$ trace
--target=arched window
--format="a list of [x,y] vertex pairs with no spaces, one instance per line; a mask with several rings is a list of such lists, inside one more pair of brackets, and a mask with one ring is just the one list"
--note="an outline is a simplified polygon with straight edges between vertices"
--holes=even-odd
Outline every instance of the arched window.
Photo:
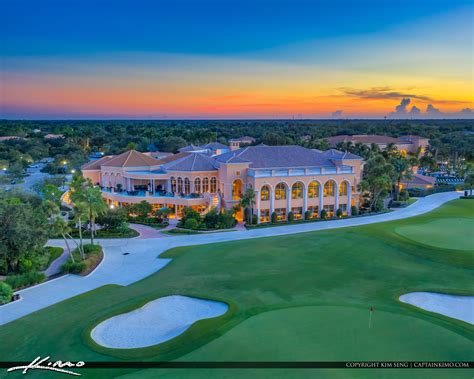
[[178,193],[182,193],[183,191],[183,179],[180,177],[178,177],[177,184],[177,191]]
[[212,193],[216,193],[217,191],[217,181],[216,177],[212,177],[210,181],[210,192]]
[[266,185],[264,185],[261,189],[261,195],[260,193],[261,199],[261,201],[266,201],[270,199],[270,190],[268,186]]
[[335,193],[335,188],[334,190],[335,185],[334,181],[330,180],[329,180],[325,183],[324,188],[324,197],[333,197]]
[[314,198],[319,197],[319,183],[315,181],[311,181],[308,187],[308,197],[310,198]]
[[190,183],[189,178],[186,177],[184,180],[184,192],[185,194],[189,194],[190,192]]
[[203,190],[201,191],[205,192],[209,192],[209,180],[207,177],[203,179]]
[[173,177],[170,178],[171,186],[171,192],[176,193],[177,188],[176,187],[176,179]]
[[303,185],[301,182],[297,182],[293,184],[292,189],[292,199],[299,199],[303,198]]
[[201,180],[200,178],[196,178],[194,181],[194,192],[197,193],[201,193]]
[[348,186],[346,181],[342,181],[339,186],[339,195],[342,196],[347,196],[348,192]]
[[286,199],[286,185],[283,183],[279,183],[275,188],[275,200],[281,200]]
[[241,200],[242,190],[243,185],[241,180],[239,179],[235,179],[232,185],[232,200]]

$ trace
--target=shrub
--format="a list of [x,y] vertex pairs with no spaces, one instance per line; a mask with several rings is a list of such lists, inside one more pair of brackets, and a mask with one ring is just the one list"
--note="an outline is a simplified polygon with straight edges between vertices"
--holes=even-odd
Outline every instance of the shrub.
[[337,218],[341,218],[343,216],[343,212],[341,208],[338,208],[336,212],[336,216]]
[[258,217],[255,213],[253,216],[252,214],[252,224],[254,225],[258,224]]
[[75,274],[79,274],[86,269],[86,264],[84,261],[76,262],[66,261],[61,267],[62,272],[72,273]]
[[19,272],[22,273],[26,273],[33,270],[33,260],[28,257],[21,257],[19,260]]
[[306,220],[310,220],[311,218],[311,212],[309,211],[305,211],[304,215],[304,219]]
[[277,215],[274,211],[271,215],[271,223],[276,223],[277,221]]
[[400,192],[399,197],[400,201],[407,201],[409,199],[409,195],[407,191],[404,189],[403,188]]
[[220,214],[219,213],[219,218],[218,227],[224,229],[233,228],[237,223],[237,221],[234,216],[234,212],[231,210],[227,210]]
[[353,205],[352,207],[351,205],[351,215],[355,216],[359,214],[359,210],[357,206]]
[[320,217],[321,219],[326,220],[327,218],[327,212],[324,208],[322,211],[321,209]]
[[42,282],[46,278],[44,273],[36,271],[32,271],[24,274],[7,276],[5,282],[13,288],[16,289],[26,287],[38,283]]
[[197,229],[199,225],[198,221],[196,219],[192,218],[188,219],[184,222],[184,227],[187,229]]
[[13,292],[12,287],[8,284],[4,282],[0,282],[0,304],[5,304],[11,301],[12,295],[13,297]]
[[205,224],[208,229],[216,229],[219,222],[219,215],[218,211],[214,208],[213,208],[204,216],[204,220],[203,220]]
[[119,208],[117,209],[109,209],[105,214],[97,216],[96,223],[102,226],[104,230],[110,230],[108,231],[119,229],[127,220],[127,216],[125,208]]
[[294,221],[294,213],[290,211],[288,214],[288,222],[290,222]]

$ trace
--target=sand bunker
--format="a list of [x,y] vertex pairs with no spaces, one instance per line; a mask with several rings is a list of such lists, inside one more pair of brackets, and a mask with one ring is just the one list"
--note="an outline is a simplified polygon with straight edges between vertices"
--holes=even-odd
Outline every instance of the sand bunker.
[[229,309],[225,303],[177,295],[164,297],[147,303],[141,308],[113,317],[102,322],[93,329],[91,335],[95,342],[104,347],[125,349],[132,348],[140,348],[159,344],[174,338],[187,330],[191,325],[197,321],[222,315]]
[[474,296],[460,296],[437,293],[423,292],[413,292],[400,296],[399,301],[410,304],[428,311],[438,313],[453,318],[464,321],[471,324],[474,324]]

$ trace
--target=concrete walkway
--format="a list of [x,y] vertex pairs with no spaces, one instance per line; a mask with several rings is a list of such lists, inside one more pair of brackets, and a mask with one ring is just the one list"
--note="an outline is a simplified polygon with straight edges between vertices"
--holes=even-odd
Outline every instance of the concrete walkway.
[[[387,213],[379,215],[330,221],[291,225],[250,230],[180,236],[168,238],[143,238],[98,240],[104,249],[104,258],[101,264],[90,274],[86,278],[74,275],[66,275],[39,285],[18,291],[23,299],[0,307],[0,325],[7,323],[41,309],[77,295],[87,292],[107,284],[129,285],[154,273],[166,265],[171,259],[156,258],[163,252],[173,247],[212,243],[254,238],[267,237],[313,231],[355,226],[395,220],[419,215],[430,211],[451,200],[458,198],[461,194],[454,192],[436,194],[420,199],[410,206]],[[65,247],[62,240],[49,241],[49,245]]]

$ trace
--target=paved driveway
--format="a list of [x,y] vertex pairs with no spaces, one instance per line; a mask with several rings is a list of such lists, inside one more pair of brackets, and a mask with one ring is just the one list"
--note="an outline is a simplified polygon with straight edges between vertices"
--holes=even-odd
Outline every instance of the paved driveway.
[[[21,300],[0,307],[0,326],[16,319],[66,299],[89,291],[107,284],[129,285],[154,273],[166,265],[171,259],[156,258],[163,252],[173,247],[194,245],[237,240],[290,234],[361,225],[379,222],[390,221],[414,216],[428,212],[451,200],[458,198],[460,194],[455,192],[436,194],[420,199],[409,207],[380,215],[321,222],[257,229],[246,231],[237,231],[165,238],[133,239],[120,239],[98,240],[104,249],[104,259],[95,271],[86,277],[67,275],[21,291]],[[62,240],[52,240],[49,245],[64,247]]]

